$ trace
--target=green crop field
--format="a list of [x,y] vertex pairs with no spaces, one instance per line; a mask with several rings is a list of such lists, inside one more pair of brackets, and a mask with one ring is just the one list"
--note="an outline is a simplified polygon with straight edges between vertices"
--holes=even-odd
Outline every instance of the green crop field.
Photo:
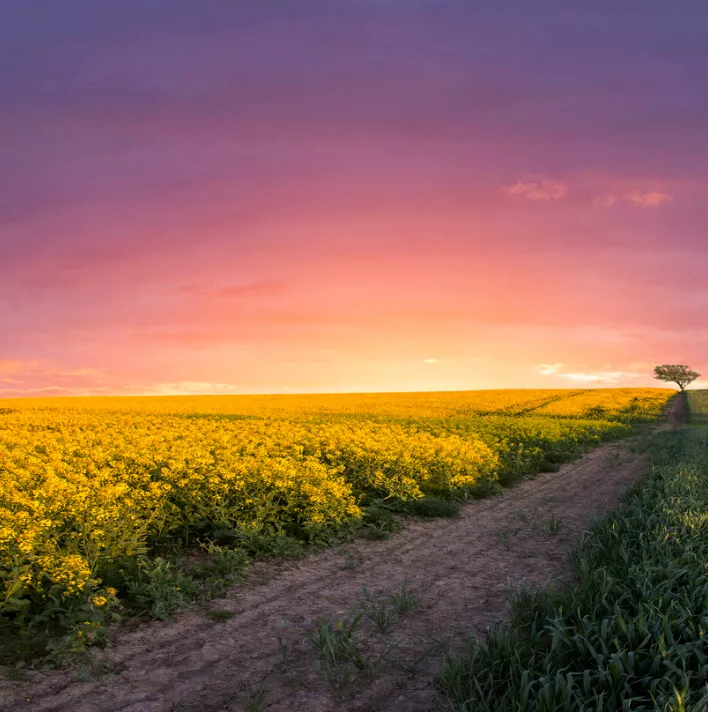
[[690,418],[690,422],[694,424],[708,424],[708,390],[697,390],[688,392],[687,396]]
[[[515,710],[527,712],[605,710],[708,710],[708,620],[706,605],[708,598],[708,432],[703,429],[686,428],[657,435],[652,448],[650,473],[625,506],[596,525],[575,556],[576,581],[559,592],[525,592],[515,600],[511,619],[491,630],[483,640],[471,640],[466,654],[450,656],[437,683],[443,709],[459,712],[477,710]],[[708,399],[705,392],[690,393],[691,414],[705,418]]]

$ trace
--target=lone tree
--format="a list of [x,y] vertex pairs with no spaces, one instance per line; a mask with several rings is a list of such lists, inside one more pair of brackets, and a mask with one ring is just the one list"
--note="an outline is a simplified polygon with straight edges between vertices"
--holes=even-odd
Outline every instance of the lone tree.
[[661,365],[655,367],[654,372],[655,378],[662,381],[676,383],[682,392],[688,385],[697,379],[701,374],[691,369],[685,365]]

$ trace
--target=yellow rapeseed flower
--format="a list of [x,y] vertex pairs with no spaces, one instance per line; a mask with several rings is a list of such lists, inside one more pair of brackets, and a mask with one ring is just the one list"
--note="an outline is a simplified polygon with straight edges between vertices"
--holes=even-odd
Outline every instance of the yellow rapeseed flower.
[[373,493],[385,498],[416,499],[430,492],[452,491],[494,484],[504,467],[529,467],[550,448],[564,449],[627,433],[622,418],[656,418],[673,391],[661,389],[602,389],[598,390],[519,390],[436,393],[275,396],[218,396],[159,398],[60,398],[5,400],[0,418],[0,561],[1,601],[24,596],[34,599],[59,591],[61,596],[89,595],[94,606],[105,606],[118,592],[110,587],[100,593],[100,572],[113,562],[146,553],[150,539],[178,534],[204,522],[250,532],[295,532],[305,537],[323,527],[336,527],[361,517],[360,496]]

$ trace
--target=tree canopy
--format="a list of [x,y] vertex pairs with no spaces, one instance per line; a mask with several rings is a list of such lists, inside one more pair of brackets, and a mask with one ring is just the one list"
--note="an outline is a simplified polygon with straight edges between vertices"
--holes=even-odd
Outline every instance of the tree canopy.
[[697,379],[701,374],[691,369],[685,365],[666,365],[655,366],[654,373],[655,378],[662,381],[676,383],[682,392],[688,385]]

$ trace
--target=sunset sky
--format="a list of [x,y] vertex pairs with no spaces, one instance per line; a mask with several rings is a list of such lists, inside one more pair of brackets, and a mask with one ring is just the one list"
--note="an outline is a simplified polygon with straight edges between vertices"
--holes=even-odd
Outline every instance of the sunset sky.
[[0,395],[278,392],[649,385],[655,363],[686,363],[708,375],[708,4],[701,2],[482,2],[435,0],[127,0],[121,2],[4,0],[0,6]]

